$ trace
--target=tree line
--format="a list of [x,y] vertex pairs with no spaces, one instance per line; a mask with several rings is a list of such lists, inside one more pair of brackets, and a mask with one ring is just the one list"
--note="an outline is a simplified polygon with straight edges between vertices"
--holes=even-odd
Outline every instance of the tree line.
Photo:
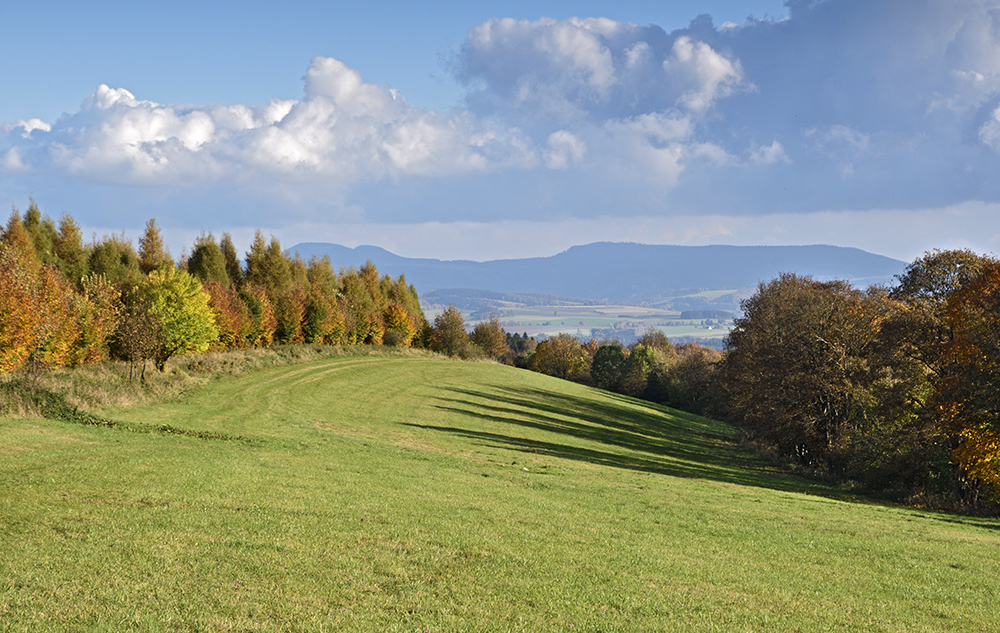
[[893,491],[912,500],[941,501],[976,510],[1000,501],[1000,261],[965,250],[929,252],[906,267],[895,286],[857,289],[842,281],[820,281],[787,273],[762,285],[742,306],[743,311],[727,341],[725,358],[717,367],[717,412],[739,424],[751,437],[777,454],[876,490]]
[[266,239],[259,229],[242,262],[229,235],[204,234],[194,241],[190,254],[173,261],[154,219],[148,221],[137,248],[122,235],[107,235],[86,245],[77,221],[65,213],[57,225],[32,202],[23,216],[15,208],[0,236],[0,372],[79,365],[109,358],[127,361],[141,377],[149,361],[161,370],[173,355],[204,351],[261,347],[276,344],[317,343],[336,345],[375,344],[407,347],[429,337],[429,328],[416,292],[402,275],[395,279],[379,273],[371,262],[335,273],[328,258],[312,258],[306,262],[297,255],[285,255],[277,238]]

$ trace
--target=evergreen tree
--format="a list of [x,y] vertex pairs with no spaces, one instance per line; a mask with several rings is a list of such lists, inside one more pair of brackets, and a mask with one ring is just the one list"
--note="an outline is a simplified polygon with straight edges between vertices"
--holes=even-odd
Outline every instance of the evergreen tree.
[[88,266],[91,274],[102,275],[109,282],[125,291],[138,286],[142,278],[138,257],[131,243],[124,234],[107,236],[90,248]]
[[37,260],[45,264],[54,264],[56,259],[55,247],[56,229],[51,219],[46,216],[43,217],[35,200],[29,198],[30,203],[23,220],[23,226],[32,243]]
[[202,282],[215,281],[220,283],[228,289],[232,284],[228,274],[224,255],[211,233],[207,235],[201,235],[196,241],[191,255],[187,260],[187,272],[199,278]]
[[140,238],[138,258],[140,270],[146,274],[165,266],[173,267],[174,263],[163,241],[160,229],[152,217],[147,223],[143,234]]
[[272,303],[276,303],[278,298],[289,291],[293,287],[290,262],[283,253],[278,239],[272,236],[269,244],[265,241],[261,231],[257,230],[250,250],[246,256],[246,277],[247,283],[258,285],[265,289]]
[[67,279],[79,285],[88,272],[88,251],[84,244],[80,227],[70,215],[64,213],[60,220],[58,232],[54,243],[57,267]]
[[242,285],[244,277],[243,270],[231,237],[228,233],[223,233],[219,246],[224,258],[227,274],[232,284],[238,287]]

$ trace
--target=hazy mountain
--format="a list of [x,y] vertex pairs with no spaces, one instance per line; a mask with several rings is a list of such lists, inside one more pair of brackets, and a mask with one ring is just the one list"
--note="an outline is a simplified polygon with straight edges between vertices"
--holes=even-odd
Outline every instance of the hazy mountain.
[[601,242],[571,248],[554,256],[481,262],[462,260],[443,260],[401,257],[375,246],[348,247],[324,243],[302,243],[288,249],[307,259],[312,255],[329,256],[334,268],[360,266],[368,260],[373,261],[380,272],[396,276],[403,273],[421,294],[444,289],[475,289],[500,293],[533,293],[619,303],[649,302],[699,291],[751,288],[786,271],[823,279],[842,278],[860,286],[893,281],[893,276],[902,272],[907,263],[857,249],[822,245],[804,246],[683,246]]

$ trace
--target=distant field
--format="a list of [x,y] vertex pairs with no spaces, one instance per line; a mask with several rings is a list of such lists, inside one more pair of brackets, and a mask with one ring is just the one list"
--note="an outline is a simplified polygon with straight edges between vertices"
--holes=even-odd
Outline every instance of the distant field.
[[132,425],[132,432],[51,420],[0,419],[0,631],[240,630],[245,631],[995,631],[1000,613],[1000,521],[955,516],[850,499],[823,485],[786,476],[738,449],[735,430],[724,424],[510,367],[415,356],[325,359],[216,380],[171,402],[104,413]]
[[[531,336],[551,336],[564,332],[583,338],[595,337],[599,339],[608,338],[608,329],[629,333],[633,336],[639,336],[651,329],[661,329],[669,338],[688,337],[722,340],[732,327],[732,319],[682,319],[680,311],[653,306],[623,305],[536,306],[508,305],[495,310],[507,332],[527,333]],[[428,318],[432,319],[440,311],[429,311]],[[478,320],[473,318],[468,321],[473,326]]]

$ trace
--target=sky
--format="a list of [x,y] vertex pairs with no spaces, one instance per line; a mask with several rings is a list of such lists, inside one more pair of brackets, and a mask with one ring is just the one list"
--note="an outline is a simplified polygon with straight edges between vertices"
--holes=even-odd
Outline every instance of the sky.
[[118,231],[135,238],[154,216],[176,256],[203,232],[230,233],[238,245],[248,245],[257,227],[289,246],[302,241],[373,244],[405,256],[479,260],[552,255],[573,245],[605,240],[663,244],[835,244],[911,261],[932,248],[969,248],[985,254],[1000,250],[1000,0],[723,0],[527,2],[249,2],[83,3],[0,3],[0,202],[23,211],[31,198],[54,220],[68,212],[94,236]]

